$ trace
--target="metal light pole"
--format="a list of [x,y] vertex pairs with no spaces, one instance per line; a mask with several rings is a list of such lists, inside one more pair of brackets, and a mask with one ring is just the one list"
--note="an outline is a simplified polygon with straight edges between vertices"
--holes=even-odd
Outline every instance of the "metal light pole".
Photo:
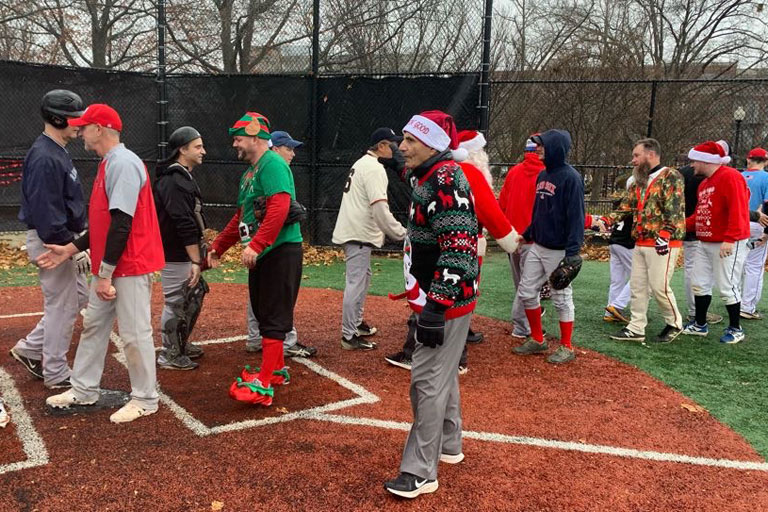
[[741,124],[744,120],[746,116],[745,109],[740,106],[735,109],[733,116],[735,123],[735,128],[734,147],[733,151],[734,157],[734,166],[738,165],[739,159],[739,146],[740,140]]
[[165,0],[157,0],[157,36],[158,40],[157,63],[156,81],[157,85],[157,143],[157,157],[159,161],[166,157],[167,141],[167,93],[166,74],[165,37],[166,21],[165,8],[166,4]]

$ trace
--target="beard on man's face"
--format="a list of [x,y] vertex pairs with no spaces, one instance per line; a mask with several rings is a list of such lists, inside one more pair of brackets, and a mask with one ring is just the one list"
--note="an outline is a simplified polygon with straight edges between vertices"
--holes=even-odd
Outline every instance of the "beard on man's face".
[[633,169],[633,175],[636,184],[642,188],[647,184],[650,169],[650,165],[647,161],[643,161]]

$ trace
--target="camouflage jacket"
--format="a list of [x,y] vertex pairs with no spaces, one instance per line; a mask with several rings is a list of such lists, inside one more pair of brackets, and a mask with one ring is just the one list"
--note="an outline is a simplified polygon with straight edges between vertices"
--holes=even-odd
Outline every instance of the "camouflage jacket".
[[612,222],[620,221],[629,211],[633,216],[633,227],[632,236],[636,241],[637,245],[654,245],[655,239],[659,236],[671,240],[670,246],[681,246],[685,233],[684,190],[684,182],[682,176],[675,168],[663,166],[655,178],[650,179],[646,187],[642,188],[635,184],[629,187],[627,193],[616,210],[609,215]]

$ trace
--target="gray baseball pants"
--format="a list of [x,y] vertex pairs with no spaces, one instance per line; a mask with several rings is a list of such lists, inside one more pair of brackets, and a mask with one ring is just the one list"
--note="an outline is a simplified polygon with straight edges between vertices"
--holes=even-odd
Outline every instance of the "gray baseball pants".
[[164,307],[161,314],[160,326],[162,341],[162,345],[164,349],[170,349],[172,344],[163,328],[167,322],[175,317],[174,309],[180,308],[183,304],[184,298],[185,284],[188,280],[191,267],[191,262],[167,262],[161,273],[161,281],[164,298]]
[[533,244],[521,244],[517,252],[509,255],[510,263],[515,290],[515,295],[511,312],[511,317],[513,325],[513,336],[521,337],[525,337],[529,336],[531,332],[523,304],[519,297],[519,292],[522,273],[526,257]]
[[[565,256],[565,251],[549,249],[534,243],[525,259],[518,295],[525,309],[537,309],[540,305],[540,289]],[[573,300],[572,286],[569,284],[566,288],[559,290],[552,289],[551,299],[561,322],[574,322],[575,312]]]
[[83,400],[97,400],[114,320],[117,316],[119,334],[124,344],[123,348],[128,368],[131,385],[131,397],[141,407],[147,410],[156,410],[158,406],[155,355],[151,322],[151,309],[152,274],[113,278],[112,283],[117,293],[116,299],[111,301],[102,301],[96,294],[96,278],[92,281],[88,307],[84,319],[84,327],[77,350],[71,379],[72,390],[77,398]]
[[[44,300],[44,314],[33,330],[24,338],[18,341],[13,349],[21,355],[34,360],[42,360],[42,368],[45,384],[50,386],[61,382],[69,377],[71,372],[67,360],[67,354],[71,343],[74,325],[77,314],[88,303],[88,287],[86,276],[78,274],[75,263],[69,260],[53,269],[37,269]],[[31,262],[47,251],[35,230],[28,230],[26,236],[26,249]]]
[[437,479],[437,467],[441,453],[455,455],[462,452],[462,425],[458,373],[456,369],[466,340],[472,315],[468,314],[457,318],[446,321],[444,344],[435,348],[429,348],[417,342],[412,358],[410,397],[413,413],[413,423],[404,450],[399,471],[410,473],[422,478]]
[[348,340],[357,334],[357,327],[362,321],[364,304],[370,284],[372,274],[370,266],[372,247],[358,242],[349,242],[344,244],[346,271],[346,279],[343,299],[342,322],[342,337]]

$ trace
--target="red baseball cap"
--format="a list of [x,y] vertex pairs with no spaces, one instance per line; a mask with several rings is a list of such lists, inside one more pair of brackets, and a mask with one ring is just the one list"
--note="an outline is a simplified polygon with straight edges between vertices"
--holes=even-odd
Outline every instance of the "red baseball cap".
[[757,147],[754,148],[748,153],[747,158],[752,159],[768,159],[768,151],[762,148]]
[[111,107],[105,104],[93,104],[88,106],[81,117],[77,118],[70,118],[67,123],[71,126],[83,126],[91,124],[97,124],[101,126],[113,129],[119,132],[122,130],[122,122],[118,113]]

